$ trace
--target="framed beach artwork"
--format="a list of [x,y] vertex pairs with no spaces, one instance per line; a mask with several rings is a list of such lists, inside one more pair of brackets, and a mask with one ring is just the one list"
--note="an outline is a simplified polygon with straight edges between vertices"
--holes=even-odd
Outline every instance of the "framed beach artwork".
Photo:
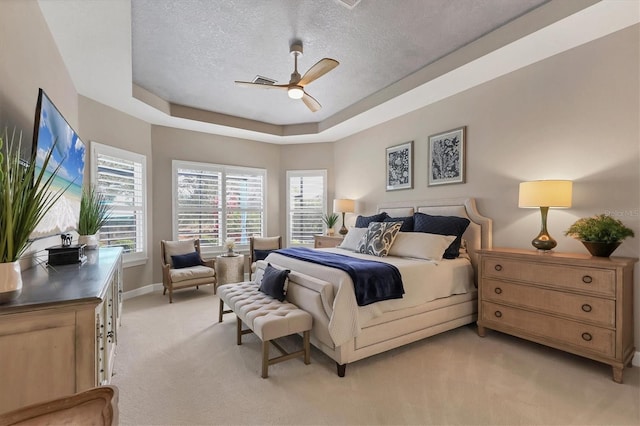
[[402,144],[386,148],[386,191],[394,190],[409,189],[413,189],[413,140]]
[[466,126],[431,136],[429,138],[429,149],[428,186],[461,183],[465,183],[465,154],[466,132]]

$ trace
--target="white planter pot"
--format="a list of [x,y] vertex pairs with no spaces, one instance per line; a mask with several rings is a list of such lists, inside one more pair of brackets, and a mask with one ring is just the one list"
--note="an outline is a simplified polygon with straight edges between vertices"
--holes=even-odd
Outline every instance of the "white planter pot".
[[16,298],[20,295],[22,288],[22,281],[21,270],[19,261],[4,263],[0,263],[0,303],[6,303]]
[[85,249],[97,249],[99,245],[99,235],[97,232],[96,234],[90,235],[79,235],[78,240],[78,244],[80,245],[85,244]]

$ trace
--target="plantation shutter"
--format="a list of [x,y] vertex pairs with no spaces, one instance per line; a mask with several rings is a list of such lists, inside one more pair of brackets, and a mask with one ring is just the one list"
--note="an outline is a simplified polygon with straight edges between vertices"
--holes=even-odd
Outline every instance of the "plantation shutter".
[[325,189],[326,172],[322,171],[293,171],[289,172],[288,187],[289,233],[289,245],[314,245],[314,235],[322,234],[323,230],[323,222],[322,218],[325,211],[326,201],[326,187]]
[[120,246],[124,248],[124,253],[139,253],[145,250],[144,185],[143,162],[118,157],[98,152],[97,159],[97,180],[98,188],[104,195],[112,209],[110,218],[100,230],[100,241],[102,246]]

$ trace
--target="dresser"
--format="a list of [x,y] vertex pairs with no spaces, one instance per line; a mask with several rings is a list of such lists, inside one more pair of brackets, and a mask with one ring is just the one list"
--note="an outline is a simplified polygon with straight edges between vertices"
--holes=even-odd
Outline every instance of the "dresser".
[[638,259],[621,257],[601,258],[578,254],[508,249],[480,250],[478,302],[478,334],[484,338],[486,329],[492,329],[582,356],[611,365],[614,382],[622,383],[624,367],[630,364],[635,352],[633,328],[633,266]]
[[335,236],[323,235],[314,235],[314,248],[330,248],[338,246],[343,240],[345,236],[339,235]]
[[0,306],[0,413],[33,403],[72,394],[100,385],[108,384],[112,375],[122,307],[122,248],[102,248],[86,251],[87,261],[83,263],[48,267],[37,266],[22,272],[23,288],[19,298]]

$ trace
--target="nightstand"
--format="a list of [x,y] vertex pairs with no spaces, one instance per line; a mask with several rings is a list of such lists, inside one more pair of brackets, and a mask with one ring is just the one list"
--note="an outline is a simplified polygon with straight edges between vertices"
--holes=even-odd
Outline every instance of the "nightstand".
[[614,381],[622,384],[623,368],[630,364],[635,352],[633,326],[633,266],[639,259],[619,257],[602,258],[579,254],[507,249],[480,250],[478,301],[478,334],[484,338],[486,328],[502,332],[611,365]]
[[345,236],[339,235],[330,236],[326,235],[314,235],[314,248],[330,248],[338,246],[343,240]]

